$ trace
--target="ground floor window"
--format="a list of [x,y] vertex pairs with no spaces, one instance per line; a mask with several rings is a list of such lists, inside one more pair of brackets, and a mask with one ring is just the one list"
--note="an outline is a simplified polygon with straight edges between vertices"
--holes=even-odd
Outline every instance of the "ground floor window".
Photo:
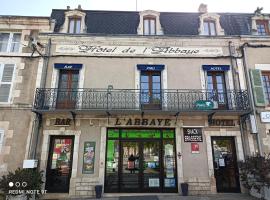
[[107,134],[106,168],[105,177],[105,192],[177,192],[177,176],[176,165],[175,142],[175,133],[173,129],[108,129]]

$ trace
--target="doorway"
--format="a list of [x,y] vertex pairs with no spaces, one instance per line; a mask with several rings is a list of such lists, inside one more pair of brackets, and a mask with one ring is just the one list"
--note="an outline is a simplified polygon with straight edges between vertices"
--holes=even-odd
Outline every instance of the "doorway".
[[237,159],[235,145],[234,137],[213,137],[211,138],[212,144],[214,172],[216,180],[217,193],[218,192],[240,192],[239,171],[238,173]]
[[175,141],[174,130],[158,130],[148,129],[144,130],[126,129],[109,129],[108,131],[105,181],[105,192],[131,192],[135,193],[140,192],[158,192],[156,193],[165,192],[177,192],[177,182],[175,148]]
[[45,187],[48,192],[57,193],[68,193],[69,191],[69,186],[72,169],[72,161],[73,151],[74,137],[72,136],[51,136],[50,146],[49,151],[48,161],[46,173],[46,183]]

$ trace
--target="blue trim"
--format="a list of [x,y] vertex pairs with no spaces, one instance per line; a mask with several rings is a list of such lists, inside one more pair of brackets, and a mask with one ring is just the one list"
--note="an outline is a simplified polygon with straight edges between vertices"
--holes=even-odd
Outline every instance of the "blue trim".
[[73,69],[77,70],[75,69],[80,69],[82,68],[82,64],[77,64],[63,63],[55,63],[54,66],[56,69],[64,69],[75,70]]
[[202,65],[203,70],[208,71],[229,71],[230,69],[230,65]]
[[164,70],[165,65],[150,65],[142,64],[138,64],[137,67],[138,70],[147,71],[160,71]]

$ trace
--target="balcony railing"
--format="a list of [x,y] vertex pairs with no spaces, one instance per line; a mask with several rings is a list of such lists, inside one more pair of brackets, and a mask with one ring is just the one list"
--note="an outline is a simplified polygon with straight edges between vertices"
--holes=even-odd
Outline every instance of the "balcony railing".
[[132,110],[136,111],[147,110],[176,111],[176,112],[187,111],[211,110],[248,111],[250,108],[249,99],[247,91],[241,90],[242,91],[230,90],[224,92],[200,90],[184,90],[180,89],[168,90],[158,90],[150,92],[144,92],[140,90],[128,89],[92,89],[88,88],[76,89],[64,89],[46,88],[36,89],[36,92],[34,106],[34,110],[42,111],[63,110],[94,110],[117,111]]

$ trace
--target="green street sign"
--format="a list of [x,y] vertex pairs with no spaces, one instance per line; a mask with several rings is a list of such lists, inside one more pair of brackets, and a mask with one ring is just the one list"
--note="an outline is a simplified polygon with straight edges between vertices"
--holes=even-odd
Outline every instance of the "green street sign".
[[199,100],[195,102],[195,108],[199,110],[212,110],[214,107],[214,103],[212,101],[208,100]]

